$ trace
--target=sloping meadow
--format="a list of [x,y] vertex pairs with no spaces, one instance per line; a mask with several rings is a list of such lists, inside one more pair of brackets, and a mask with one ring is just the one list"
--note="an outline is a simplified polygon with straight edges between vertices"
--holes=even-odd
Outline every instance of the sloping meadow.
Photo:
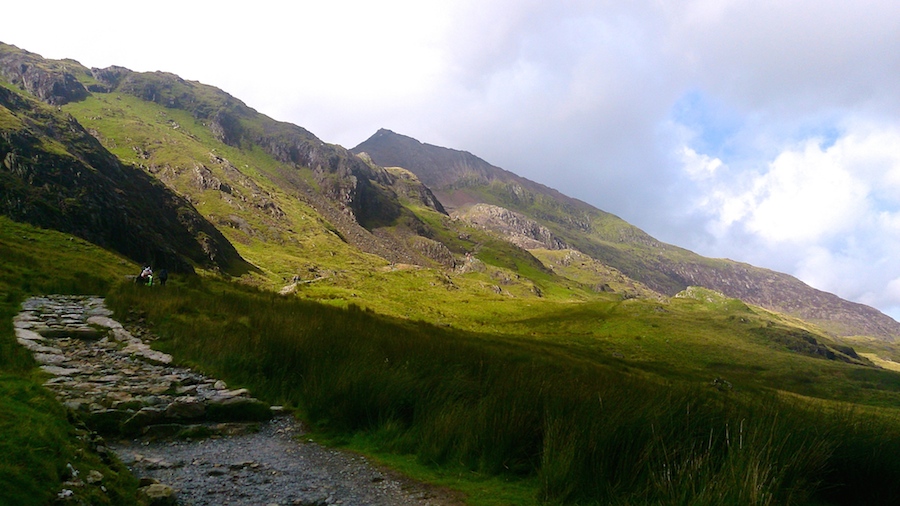
[[543,502],[622,504],[876,504],[900,496],[900,423],[885,414],[799,400],[775,393],[744,393],[659,379],[622,366],[598,363],[562,346],[528,340],[471,333],[379,316],[356,307],[338,308],[194,277],[185,284],[155,291],[124,285],[112,291],[108,302],[121,317],[142,318],[160,337],[158,346],[182,361],[251,388],[258,397],[295,407],[316,430],[338,438],[364,437],[388,451],[415,455],[422,466],[466,469],[483,474],[523,478],[535,483],[533,500]]

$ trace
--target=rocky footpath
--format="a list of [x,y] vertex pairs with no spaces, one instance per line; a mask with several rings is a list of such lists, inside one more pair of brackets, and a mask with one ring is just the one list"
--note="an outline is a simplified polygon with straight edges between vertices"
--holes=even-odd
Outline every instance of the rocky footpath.
[[171,366],[172,357],[151,348],[113,319],[99,297],[42,297],[30,299],[23,304],[23,310],[14,321],[18,342],[32,351],[43,370],[55,376],[45,383],[69,409],[77,413],[91,429],[105,435],[148,435],[155,436],[210,432],[219,427],[209,422],[256,422],[271,418],[270,406],[250,397],[247,389],[229,390],[224,383],[183,368]]
[[340,504],[367,505],[438,505],[455,503],[449,495],[375,468],[360,457],[329,450],[309,441],[302,442],[303,427],[277,407],[271,407],[252,397],[246,389],[229,389],[224,382],[172,364],[172,357],[150,348],[149,344],[116,322],[100,297],[49,296],[30,298],[13,322],[18,342],[30,350],[44,371],[54,376],[44,383],[76,417],[102,436],[97,448],[100,453],[113,452],[142,480],[142,492],[151,504],[233,505],[311,505]]

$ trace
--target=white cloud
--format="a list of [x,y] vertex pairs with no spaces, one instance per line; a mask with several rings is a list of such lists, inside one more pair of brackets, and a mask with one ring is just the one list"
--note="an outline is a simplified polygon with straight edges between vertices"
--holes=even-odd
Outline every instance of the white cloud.
[[759,177],[754,184],[753,195],[756,206],[751,210],[746,223],[748,229],[769,241],[806,243],[831,237],[853,228],[867,212],[869,186],[852,173],[852,160],[847,159],[841,149],[830,148],[823,151],[817,141],[809,141],[801,149],[784,151],[770,165],[767,172]]
[[895,212],[900,210],[900,160],[900,131],[893,129],[863,128],[846,134],[827,147],[823,147],[821,139],[811,139],[782,151],[746,183],[728,176],[716,177],[722,161],[696,152],[690,147],[683,147],[682,161],[685,171],[695,179],[709,180],[702,191],[705,198],[705,210],[713,215],[717,223],[726,226],[739,225],[770,243],[812,244],[864,228],[883,227],[885,232],[896,229],[898,222]]
[[716,170],[724,165],[720,159],[703,154],[699,154],[693,149],[683,145],[681,156],[684,169],[690,178],[696,180],[702,180],[714,177]]
[[[719,255],[742,259],[790,273],[815,287],[900,314],[900,283],[888,283],[900,275],[900,194],[897,190],[900,172],[900,128],[851,120],[840,136],[828,146],[819,139],[810,139],[782,150],[770,162],[763,162],[757,172],[737,171],[720,161],[685,146],[682,152],[684,171],[702,176],[694,178],[699,212],[706,216],[707,228],[717,241],[712,247]],[[703,169],[715,162],[715,170]]]
[[888,282],[884,291],[884,294],[896,305],[900,305],[900,277],[897,277]]

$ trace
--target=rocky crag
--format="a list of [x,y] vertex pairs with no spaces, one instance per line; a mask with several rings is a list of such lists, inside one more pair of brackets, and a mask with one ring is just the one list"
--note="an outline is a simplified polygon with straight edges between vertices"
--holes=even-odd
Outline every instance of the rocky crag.
[[[309,443],[301,444],[295,439],[303,433],[301,426],[289,416],[271,417],[283,411],[253,398],[246,389],[229,389],[224,382],[172,364],[172,356],[149,348],[153,336],[136,328],[129,330],[112,318],[101,297],[47,296],[28,299],[13,322],[18,342],[31,351],[42,369],[53,377],[44,383],[70,411],[72,416],[103,437],[95,437],[95,449],[101,456],[115,454],[143,479],[141,491],[149,504],[309,504],[450,504],[426,487],[396,478],[362,460]],[[90,476],[80,479],[75,471],[58,496],[63,499],[72,495],[72,488],[102,485],[102,477]]]

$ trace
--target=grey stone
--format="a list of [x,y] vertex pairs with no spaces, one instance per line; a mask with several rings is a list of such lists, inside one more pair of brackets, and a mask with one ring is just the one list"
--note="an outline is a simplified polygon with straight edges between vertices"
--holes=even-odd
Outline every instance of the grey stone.
[[159,423],[165,418],[165,410],[163,409],[146,407],[141,409],[121,424],[122,433],[131,434],[138,434],[147,426]]
[[55,365],[63,363],[67,361],[67,359],[64,355],[60,354],[52,353],[34,353],[34,359],[39,363],[45,365]]
[[96,325],[116,330],[119,329],[123,329],[122,324],[115,320],[107,316],[92,316],[87,319],[87,323]]
[[22,328],[17,328],[15,331],[16,337],[20,339],[25,339],[35,341],[43,341],[46,339],[38,333],[34,331]]
[[121,430],[121,424],[132,415],[128,412],[123,410],[109,409],[102,409],[100,410],[92,411],[88,414],[84,416],[85,423],[93,430],[102,434],[118,434]]
[[44,372],[47,372],[55,376],[69,376],[80,373],[82,369],[78,369],[71,367],[62,367],[55,365],[42,365],[41,368]]
[[195,419],[202,418],[206,411],[206,406],[197,398],[193,396],[184,396],[176,398],[167,408],[165,412],[167,417],[179,419]]
[[101,482],[104,478],[103,474],[96,470],[90,470],[85,480],[89,484],[93,484]]
[[171,487],[167,485],[159,483],[155,483],[139,489],[139,493],[145,497],[149,506],[173,506],[177,504],[177,495],[175,490]]
[[64,352],[58,348],[47,346],[42,345],[37,342],[32,340],[19,338],[17,342],[24,347],[33,353],[40,353],[49,354],[60,355]]

